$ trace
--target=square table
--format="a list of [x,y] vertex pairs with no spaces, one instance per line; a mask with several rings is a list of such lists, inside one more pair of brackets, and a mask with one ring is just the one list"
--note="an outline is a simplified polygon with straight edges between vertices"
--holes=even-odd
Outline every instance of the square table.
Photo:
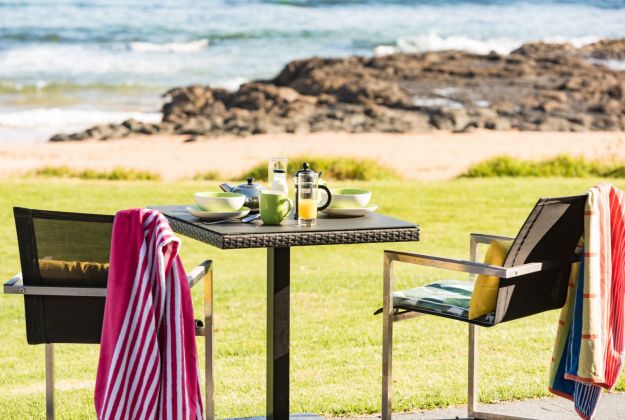
[[249,223],[226,221],[219,223],[203,222],[188,213],[185,206],[149,206],[164,213],[175,232],[222,249],[267,248],[267,381],[266,414],[268,419],[289,419],[289,394],[290,300],[290,247],[295,246],[353,244],[419,241],[419,227],[414,224],[376,213],[350,218],[330,218],[320,215],[315,227],[299,227],[296,220],[287,219],[280,225],[271,226],[262,224],[259,220]]

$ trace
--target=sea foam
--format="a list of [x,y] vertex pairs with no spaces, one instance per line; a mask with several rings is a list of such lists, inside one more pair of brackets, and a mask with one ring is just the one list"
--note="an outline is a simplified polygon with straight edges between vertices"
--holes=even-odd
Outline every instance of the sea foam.
[[508,54],[515,49],[527,42],[533,42],[540,41],[552,43],[569,43],[576,47],[580,47],[597,41],[600,37],[594,36],[568,37],[559,36],[533,40],[531,39],[518,39],[510,37],[501,37],[484,39],[480,39],[462,35],[454,36],[442,36],[435,32],[432,32],[428,34],[411,36],[404,36],[396,38],[395,45],[381,45],[374,48],[374,55],[386,55],[399,52],[412,53],[416,53],[432,51],[459,50],[479,54],[487,54],[492,51],[501,54]]
[[106,123],[120,123],[128,119],[134,119],[145,122],[155,123],[161,121],[161,114],[156,112],[132,112],[62,108],[35,108],[37,109],[17,110],[0,112],[0,142],[39,142],[44,141],[53,135],[60,132],[74,132],[82,130],[94,125]]
[[133,42],[129,43],[129,48],[133,51],[147,53],[157,52],[160,53],[164,52],[185,53],[192,53],[202,49],[209,45],[209,41],[206,39],[197,40],[188,42],[172,42],[159,44],[148,42]]

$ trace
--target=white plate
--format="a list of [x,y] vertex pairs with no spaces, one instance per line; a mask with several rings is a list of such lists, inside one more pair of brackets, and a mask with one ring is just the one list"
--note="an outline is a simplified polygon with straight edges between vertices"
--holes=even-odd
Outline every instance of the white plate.
[[366,207],[360,208],[327,208],[320,211],[323,213],[330,216],[345,217],[355,217],[362,216],[366,214],[371,213],[376,211],[378,206],[376,205],[371,205]]
[[208,220],[212,221],[239,218],[246,216],[250,212],[250,208],[246,207],[242,207],[239,211],[229,212],[213,212],[205,211],[201,209],[197,206],[189,206],[185,209],[192,215],[202,220]]

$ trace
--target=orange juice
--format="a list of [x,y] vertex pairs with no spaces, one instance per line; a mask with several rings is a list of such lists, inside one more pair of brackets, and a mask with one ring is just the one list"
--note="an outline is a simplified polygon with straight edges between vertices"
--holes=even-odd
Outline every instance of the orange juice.
[[307,220],[316,219],[317,217],[317,204],[316,200],[310,199],[299,199],[298,204],[298,214],[299,218]]

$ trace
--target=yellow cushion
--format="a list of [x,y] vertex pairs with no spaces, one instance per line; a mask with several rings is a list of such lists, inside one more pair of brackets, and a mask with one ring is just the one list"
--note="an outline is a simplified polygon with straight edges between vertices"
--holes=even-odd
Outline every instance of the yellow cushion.
[[[495,276],[478,275],[471,298],[468,318],[471,320],[495,311],[497,299],[499,282],[499,278]],[[509,252],[513,242],[512,240],[506,241],[495,240],[491,244],[486,253],[484,263],[491,265],[502,266]]]
[[68,282],[85,283],[82,285],[88,287],[95,286],[106,287],[109,265],[108,263],[85,262],[79,261],[66,261],[46,259],[39,259],[39,268],[42,279],[47,283],[55,284],[59,281]]

